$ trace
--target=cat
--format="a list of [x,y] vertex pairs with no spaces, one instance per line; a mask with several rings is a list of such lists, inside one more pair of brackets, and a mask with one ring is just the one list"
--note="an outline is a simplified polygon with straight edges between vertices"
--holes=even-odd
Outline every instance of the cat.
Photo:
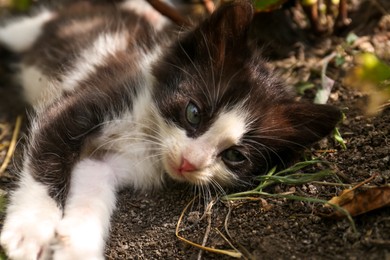
[[121,2],[92,2],[86,1],[71,3],[62,8],[40,9],[30,16],[6,21],[0,28],[0,44],[12,51],[21,55],[15,80],[23,86],[26,99],[34,108],[19,184],[11,196],[1,236],[1,244],[11,259],[104,259],[105,241],[108,235],[111,216],[114,210],[117,191],[126,187],[142,191],[161,187],[167,178],[192,185],[224,187],[248,183],[256,175],[262,173],[277,163],[288,161],[293,155],[329,134],[341,118],[341,112],[335,107],[295,101],[294,96],[272,72],[268,70],[260,53],[249,41],[248,35],[254,11],[250,1],[240,0],[222,5],[209,17],[190,29],[174,28],[170,21],[142,0],[130,0]]

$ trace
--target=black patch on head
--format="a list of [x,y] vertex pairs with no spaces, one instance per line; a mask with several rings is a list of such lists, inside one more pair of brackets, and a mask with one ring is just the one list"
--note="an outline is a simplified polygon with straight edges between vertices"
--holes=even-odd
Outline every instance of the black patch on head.
[[[165,118],[187,131],[188,136],[195,137],[200,135],[208,129],[221,109],[234,105],[248,95],[249,88],[236,82],[242,80],[244,84],[251,84],[240,75],[249,69],[246,63],[252,53],[247,47],[247,34],[253,14],[253,9],[249,2],[238,2],[224,5],[191,32],[179,34],[179,40],[172,45],[161,62],[156,65],[154,71],[158,84],[155,94],[155,99]],[[202,121],[195,130],[187,125],[185,115],[185,109],[190,102],[195,103],[200,110]]]

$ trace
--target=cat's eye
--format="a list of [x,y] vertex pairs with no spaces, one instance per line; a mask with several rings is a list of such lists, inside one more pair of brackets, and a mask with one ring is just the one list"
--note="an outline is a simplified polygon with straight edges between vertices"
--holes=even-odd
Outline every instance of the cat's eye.
[[246,158],[241,152],[236,149],[231,148],[222,152],[221,156],[224,161],[230,163],[238,163],[242,162],[246,160]]
[[201,115],[200,110],[196,105],[191,102],[187,105],[186,112],[186,119],[191,125],[195,127],[199,125],[201,121]]

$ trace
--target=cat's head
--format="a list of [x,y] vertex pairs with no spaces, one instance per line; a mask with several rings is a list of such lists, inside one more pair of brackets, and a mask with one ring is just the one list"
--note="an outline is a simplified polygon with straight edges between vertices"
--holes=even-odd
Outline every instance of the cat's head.
[[296,102],[279,81],[265,67],[259,53],[248,45],[247,34],[253,15],[253,8],[249,1],[232,2],[223,6],[191,32],[183,33],[162,60],[155,68],[154,73],[158,82],[154,97],[156,102],[159,116],[162,120],[159,131],[162,139],[162,161],[166,172],[174,179],[202,185],[212,182],[223,185],[232,184],[254,174],[260,174],[269,169],[276,163],[283,163],[289,160],[299,151],[329,134],[341,117],[338,109],[330,106]]

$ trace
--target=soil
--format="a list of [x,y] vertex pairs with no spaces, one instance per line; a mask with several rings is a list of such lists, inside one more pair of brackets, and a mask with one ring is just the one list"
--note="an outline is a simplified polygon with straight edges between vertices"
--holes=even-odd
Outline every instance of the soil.
[[[174,183],[166,185],[165,189],[145,194],[127,190],[119,193],[117,209],[112,219],[112,228],[105,252],[107,259],[231,259],[229,256],[203,251],[175,237],[176,226],[184,209],[189,205],[180,224],[180,235],[201,245],[204,239],[207,247],[222,249],[232,249],[231,244],[247,258],[252,259],[390,259],[390,207],[383,207],[358,216],[353,217],[356,231],[347,219],[336,219],[323,216],[328,211],[319,203],[265,197],[229,202],[219,199],[213,191],[211,196],[205,199],[197,197],[193,188]],[[346,63],[340,67],[332,60],[327,67],[327,76],[336,81],[328,103],[336,105],[344,111],[346,119],[338,126],[347,146],[345,150],[330,137],[311,148],[310,153],[330,162],[335,176],[324,179],[321,183],[310,183],[292,186],[279,184],[266,189],[273,194],[288,192],[301,196],[328,200],[340,193],[345,187],[331,184],[337,182],[354,185],[378,173],[370,183],[371,187],[388,185],[390,181],[390,107],[385,105],[381,113],[370,117],[366,115],[364,109],[368,97],[343,85],[343,79],[353,56],[354,51],[373,51],[385,61],[390,62],[390,8],[384,5],[385,1],[375,1],[383,4],[381,11],[371,6],[374,11],[367,14],[367,2],[349,4],[350,16],[354,19],[351,26],[337,35],[315,36],[310,30],[302,29],[297,34],[293,44],[277,45],[284,50],[275,54],[275,48],[269,52],[265,46],[265,55],[269,54],[270,64],[285,80],[286,84],[293,86],[300,82],[310,82],[319,88],[322,63],[326,57],[343,46],[347,33],[354,30],[358,37],[357,42],[346,55]],[[9,138],[17,114],[21,112],[17,89],[9,88],[5,81],[0,81],[0,123],[9,127],[1,132],[9,133],[4,139]],[[17,163],[8,166],[7,177],[2,177],[0,187],[6,192],[14,187],[14,173]],[[315,89],[306,90],[302,98],[314,98]],[[0,153],[0,163],[4,158],[5,152],[3,149]],[[0,70],[0,77],[8,73]],[[215,202],[211,208],[209,201]],[[17,151],[14,161],[18,160]],[[225,191],[229,193],[237,191]]]

